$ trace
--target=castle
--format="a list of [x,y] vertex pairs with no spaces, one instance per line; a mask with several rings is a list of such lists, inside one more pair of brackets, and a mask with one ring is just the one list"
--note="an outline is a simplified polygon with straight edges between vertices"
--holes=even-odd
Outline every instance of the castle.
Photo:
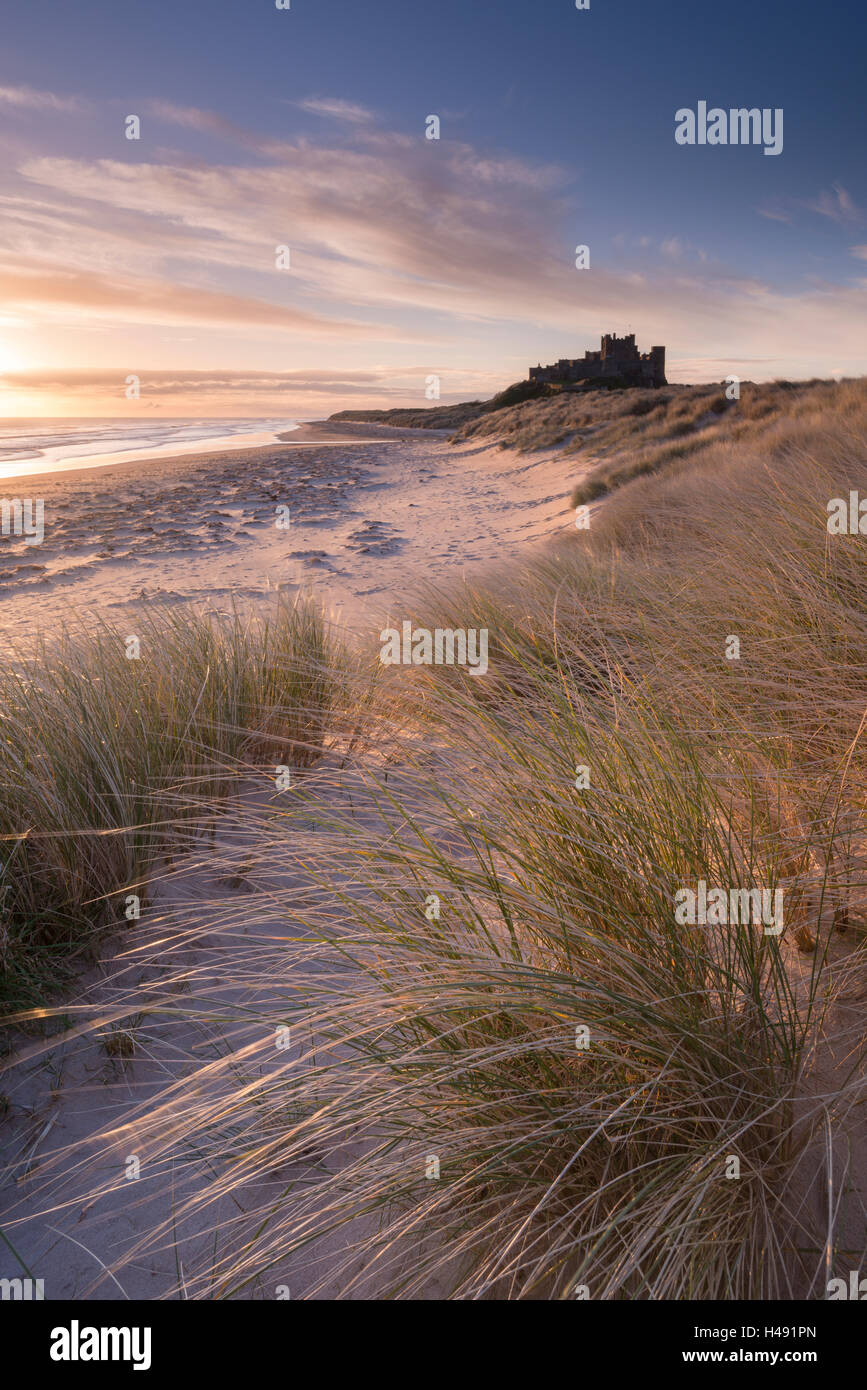
[[529,368],[529,381],[541,383],[566,383],[598,380],[603,384],[612,378],[619,378],[628,386],[658,387],[667,385],[665,374],[665,346],[655,346],[647,353],[641,354],[636,347],[634,333],[619,339],[615,334],[604,334],[601,339],[601,348],[597,351],[586,351],[583,359],[560,359],[557,363],[544,367],[540,366]]

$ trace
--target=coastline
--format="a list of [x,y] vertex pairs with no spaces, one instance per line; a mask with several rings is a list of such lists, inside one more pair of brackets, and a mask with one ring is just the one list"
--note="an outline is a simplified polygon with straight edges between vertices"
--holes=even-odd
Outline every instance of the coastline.
[[297,429],[256,444],[240,443],[244,436],[239,435],[235,444],[219,448],[212,447],[212,441],[204,441],[201,449],[192,448],[179,453],[165,454],[146,451],[128,451],[125,457],[106,456],[109,461],[102,463],[90,461],[78,467],[72,462],[55,469],[36,469],[0,475],[0,489],[10,492],[4,485],[20,478],[35,478],[54,479],[67,475],[79,477],[101,474],[126,467],[137,468],[145,464],[178,467],[186,464],[207,463],[214,459],[224,459],[231,454],[246,455],[267,450],[317,445],[370,442],[371,436],[365,439],[348,439],[336,429],[329,429],[326,422],[315,421],[300,425]]

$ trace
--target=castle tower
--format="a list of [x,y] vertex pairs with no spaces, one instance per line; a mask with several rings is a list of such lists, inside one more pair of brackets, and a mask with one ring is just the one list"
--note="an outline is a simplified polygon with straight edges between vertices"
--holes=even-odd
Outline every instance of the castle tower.
[[653,386],[665,386],[667,383],[665,375],[665,359],[666,351],[665,346],[652,346],[650,352],[650,357],[653,370]]

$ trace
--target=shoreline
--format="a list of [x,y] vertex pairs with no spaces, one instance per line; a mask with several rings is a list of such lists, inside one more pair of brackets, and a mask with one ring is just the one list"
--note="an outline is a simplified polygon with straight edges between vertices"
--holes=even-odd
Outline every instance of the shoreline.
[[34,470],[0,476],[0,488],[21,478],[42,478],[53,481],[66,476],[77,479],[126,467],[138,469],[142,465],[178,467],[188,464],[205,464],[214,459],[225,460],[233,455],[248,455],[266,451],[274,451],[319,445],[360,444],[375,442],[378,436],[370,435],[364,438],[350,438],[332,429],[326,429],[327,422],[316,421],[301,425],[295,430],[279,434],[273,439],[255,444],[243,443],[244,436],[239,434],[236,444],[214,449],[207,441],[203,441],[206,447],[169,455],[130,451],[131,456],[102,463],[90,462],[79,467],[65,465],[59,468]]

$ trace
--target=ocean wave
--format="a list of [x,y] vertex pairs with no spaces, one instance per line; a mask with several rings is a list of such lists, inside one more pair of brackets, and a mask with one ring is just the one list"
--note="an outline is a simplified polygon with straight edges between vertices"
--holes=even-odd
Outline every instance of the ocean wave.
[[[261,419],[192,420],[188,419],[158,422],[132,422],[116,420],[15,421],[0,427],[0,477],[13,477],[19,473],[42,472],[92,466],[128,454],[132,458],[195,451],[212,442],[216,448],[226,448],[248,436],[271,441],[279,432],[293,429],[298,422],[281,417]],[[41,461],[43,466],[34,468],[33,461]],[[28,465],[19,470],[17,464]]]

